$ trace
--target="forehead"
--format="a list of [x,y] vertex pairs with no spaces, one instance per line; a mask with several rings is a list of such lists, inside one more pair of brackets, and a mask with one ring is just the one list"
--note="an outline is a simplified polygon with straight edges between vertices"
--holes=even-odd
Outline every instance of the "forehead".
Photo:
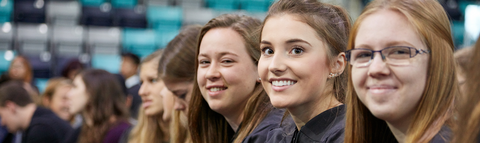
[[412,46],[416,48],[420,48],[424,45],[419,35],[408,20],[407,17],[400,12],[395,10],[387,9],[383,9],[370,14],[365,17],[359,26],[357,34],[355,40],[355,47],[360,48],[369,48],[367,47],[383,48],[387,46],[393,46],[397,43],[409,43],[404,46]]
[[277,41],[277,39],[281,41],[285,41],[291,39],[304,39],[308,41],[317,40],[321,40],[321,39],[316,32],[317,31],[304,22],[301,21],[293,15],[291,14],[282,14],[280,15],[272,16],[265,21],[265,24],[262,30],[261,40],[273,41]]
[[229,51],[236,54],[245,54],[247,53],[246,48],[243,37],[238,33],[232,29],[230,28],[215,28],[210,30],[206,33],[202,39],[200,46],[199,53],[201,57],[201,55],[216,54]]

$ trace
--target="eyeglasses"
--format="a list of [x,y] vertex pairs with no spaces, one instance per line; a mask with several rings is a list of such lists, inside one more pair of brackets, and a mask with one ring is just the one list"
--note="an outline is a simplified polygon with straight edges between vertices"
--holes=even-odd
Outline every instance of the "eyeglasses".
[[391,46],[393,47],[388,47],[378,51],[373,50],[369,49],[359,48],[353,49],[346,51],[346,57],[349,62],[352,66],[359,67],[365,67],[369,66],[371,62],[374,58],[374,54],[375,52],[379,52],[381,54],[382,60],[391,65],[395,65],[399,66],[404,65],[409,65],[411,62],[411,58],[415,57],[418,54],[426,54],[430,53],[430,51],[421,49],[419,50],[415,48],[411,47],[403,46]]

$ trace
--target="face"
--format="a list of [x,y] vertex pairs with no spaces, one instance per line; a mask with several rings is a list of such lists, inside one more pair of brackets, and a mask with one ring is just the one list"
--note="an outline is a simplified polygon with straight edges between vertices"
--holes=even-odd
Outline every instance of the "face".
[[122,60],[120,72],[122,76],[125,76],[123,77],[128,78],[136,74],[137,70],[137,66],[134,63],[132,59],[123,57]]
[[64,120],[68,121],[71,119],[72,115],[69,111],[68,99],[67,94],[70,91],[71,87],[72,86],[64,85],[56,88],[51,100],[49,108],[61,118]]
[[87,103],[89,95],[88,95],[84,81],[83,81],[81,76],[76,76],[73,81],[73,85],[74,85],[67,95],[69,103],[69,112],[72,114],[76,114],[81,112],[85,107]]
[[[427,77],[428,54],[419,54],[410,59],[411,64],[399,66],[386,64],[382,59],[380,53],[376,53],[369,66],[365,67],[358,67],[352,66],[352,81],[356,92],[361,101],[371,112],[376,117],[391,123],[408,120],[411,120],[415,113],[418,104],[424,90]],[[354,48],[363,48],[375,50],[380,50],[390,46],[407,46],[427,50],[427,48],[423,43],[404,15],[398,12],[387,10],[383,10],[374,13],[366,17],[360,25],[356,36]]]
[[160,93],[163,98],[163,106],[164,110],[163,117],[162,117],[164,121],[170,121],[172,117],[172,112],[174,108],[175,99],[175,95],[167,88],[163,88]]
[[197,61],[199,64],[197,74],[198,85],[203,97],[209,105],[211,109],[223,115],[230,113],[238,113],[235,111],[242,109],[251,95],[255,87],[258,76],[255,65],[247,52],[242,36],[230,28],[216,28],[208,31],[204,36],[201,43]]
[[6,126],[9,132],[11,133],[15,133],[18,131],[22,130],[21,127],[21,122],[18,117],[18,115],[15,109],[16,109],[15,105],[11,102],[8,103],[7,102],[5,107],[0,107],[0,111],[1,123],[2,126]]
[[169,91],[170,91],[173,93],[175,102],[174,105],[174,110],[180,111],[184,111],[181,113],[188,114],[188,105],[190,101],[191,95],[192,93],[193,83],[192,81],[172,80],[164,80],[165,85]]
[[15,79],[19,79],[23,80],[23,77],[24,79],[27,71],[27,67],[22,63],[21,59],[17,58],[12,62],[11,68],[9,74],[11,77],[11,78]]
[[258,67],[258,72],[261,78],[264,87],[270,98],[272,105],[278,108],[294,108],[303,105],[311,105],[320,101],[325,88],[327,79],[330,72],[327,55],[327,49],[326,45],[322,40],[310,26],[296,19],[291,15],[287,14],[269,18],[264,25],[261,37],[261,43],[260,47],[262,52]]
[[163,100],[161,94],[160,94],[163,88],[164,90],[164,83],[160,81],[159,81],[157,73],[157,66],[156,62],[151,61],[153,62],[147,62],[142,64],[140,74],[140,76],[142,83],[141,87],[139,91],[139,94],[142,99],[142,107],[144,111],[147,116],[152,116],[161,114],[164,110],[163,105]]

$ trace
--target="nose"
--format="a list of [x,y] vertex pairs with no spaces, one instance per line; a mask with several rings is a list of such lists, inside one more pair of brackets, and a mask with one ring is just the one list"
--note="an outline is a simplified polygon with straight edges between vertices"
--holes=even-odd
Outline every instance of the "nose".
[[213,63],[209,66],[205,75],[205,78],[211,81],[213,81],[218,80],[221,76],[220,71],[219,73],[217,64],[212,62]]
[[374,57],[371,62],[368,68],[368,75],[372,77],[379,77],[386,76],[390,74],[390,70],[386,63],[383,59],[380,53],[375,53]]
[[144,96],[148,95],[147,84],[148,83],[144,83],[142,84],[141,85],[141,86],[138,92],[139,96]]
[[286,57],[280,54],[276,54],[280,52],[277,52],[273,57],[270,63],[268,68],[270,72],[274,73],[274,74],[278,75],[286,71],[287,70],[287,66],[285,65],[284,60]]
[[186,109],[186,106],[182,103],[181,99],[176,98],[174,106],[174,109],[178,111],[182,111]]

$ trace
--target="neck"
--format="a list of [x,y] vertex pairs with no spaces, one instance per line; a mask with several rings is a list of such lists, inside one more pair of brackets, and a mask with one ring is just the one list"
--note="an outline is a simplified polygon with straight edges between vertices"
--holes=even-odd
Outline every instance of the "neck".
[[22,115],[23,117],[21,118],[25,119],[23,126],[22,124],[23,129],[27,129],[30,124],[32,118],[34,113],[37,108],[37,106],[33,103],[29,104],[24,107],[21,107],[20,110],[21,110],[20,113],[24,113]]
[[235,132],[236,132],[243,119],[243,109],[238,111],[237,111],[231,114],[225,115],[224,116],[224,117],[228,123],[234,131]]
[[391,122],[387,121],[387,124],[390,129],[392,133],[395,137],[399,143],[404,143],[405,141],[407,132],[410,125],[412,121],[412,119],[411,117],[409,118],[395,122]]
[[[319,96],[321,97],[311,102],[308,102],[295,107],[291,107],[287,108],[291,115],[296,125],[297,129],[298,130],[299,130],[309,121],[316,116],[325,111],[332,108],[342,104],[342,103],[337,100],[336,99],[332,94],[324,94]],[[326,98],[322,96],[327,95]]]

